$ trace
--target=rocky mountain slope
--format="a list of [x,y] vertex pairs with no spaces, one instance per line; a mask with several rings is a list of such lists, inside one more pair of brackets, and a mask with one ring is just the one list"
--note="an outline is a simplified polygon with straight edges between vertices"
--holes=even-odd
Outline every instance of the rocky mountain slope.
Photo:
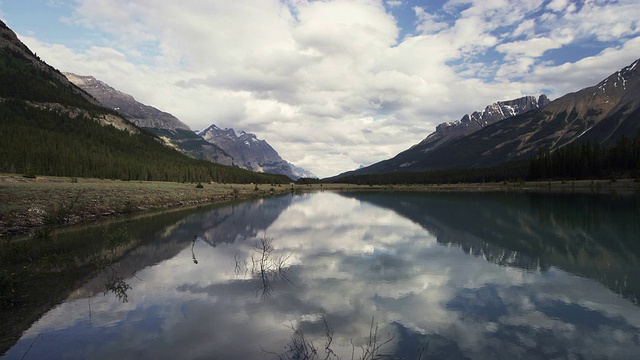
[[162,111],[154,107],[140,103],[132,96],[117,90],[92,76],[82,76],[71,73],[63,73],[71,82],[93,96],[102,105],[117,112],[128,120],[140,127],[147,130],[159,137],[169,145],[192,157],[206,160],[225,165],[233,165],[233,159],[217,146],[206,141],[196,134],[185,124],[171,114]]
[[19,40],[17,36],[4,22],[0,21],[0,74],[0,101],[13,100],[25,101],[23,104],[33,109],[59,112],[64,113],[71,117],[85,117],[90,118],[104,125],[110,125],[122,130],[132,133],[136,133],[140,130],[119,116],[104,110],[97,101],[84,91],[70,83],[62,73],[44,62],[24,44]]
[[628,66],[614,73],[596,85],[563,96],[540,108],[486,126],[468,135],[456,138],[434,149],[429,143],[418,144],[392,158],[361,169],[336,176],[389,173],[399,171],[425,171],[443,169],[456,169],[489,167],[510,161],[530,158],[543,149],[553,150],[575,141],[580,142],[591,141],[606,146],[611,146],[624,136],[631,138],[636,136],[640,130],[640,60],[636,60]]
[[548,104],[550,101],[544,93],[537,98],[533,96],[528,96],[506,101],[500,101],[487,106],[483,111],[478,111],[465,115],[458,121],[439,124],[435,131],[417,145],[421,147],[426,151],[433,150],[454,139],[468,135],[480,129],[496,122],[540,108]]
[[185,124],[171,114],[139,102],[132,96],[117,90],[92,76],[82,76],[71,73],[64,73],[70,81],[97,99],[102,105],[115,111],[138,126],[145,129],[158,136],[166,142],[184,153],[193,157],[227,165],[234,165],[246,169],[261,172],[286,175],[294,179],[302,177],[313,177],[314,175],[303,169],[293,171],[292,165],[283,160],[278,154],[266,141],[257,139],[254,134],[246,133],[236,135],[233,129],[220,130],[214,125],[206,131],[195,133]]
[[286,175],[293,179],[297,179],[290,166],[266,141],[258,139],[256,135],[242,131],[237,134],[232,128],[221,129],[215,125],[211,125],[206,129],[198,132],[198,135],[203,137],[207,141],[217,145],[233,158],[235,163],[239,166],[253,171]]

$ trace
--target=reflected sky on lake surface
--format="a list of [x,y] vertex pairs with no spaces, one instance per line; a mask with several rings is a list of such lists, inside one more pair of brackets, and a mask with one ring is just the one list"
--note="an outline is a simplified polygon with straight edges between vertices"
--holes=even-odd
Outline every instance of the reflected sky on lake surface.
[[[132,286],[125,304],[112,294],[102,294],[99,278],[89,282],[36,322],[4,357],[27,358],[158,359],[253,359],[278,358],[268,352],[283,354],[296,328],[321,351],[327,339],[324,319],[333,332],[331,349],[344,359],[351,359],[353,343],[357,359],[372,330],[372,319],[381,343],[391,338],[381,352],[415,360],[423,348],[427,359],[600,358],[632,359],[640,353],[640,309],[637,305],[639,268],[638,263],[638,198],[624,198],[539,195],[370,193],[337,194],[328,192],[265,199],[207,211],[167,226],[156,242],[140,247],[115,264],[127,269],[143,264],[127,282]],[[278,262],[285,276],[267,276],[269,292],[265,294],[265,282],[253,265],[263,256],[257,248],[265,238],[270,240],[269,264]],[[172,243],[174,252],[157,250]]]

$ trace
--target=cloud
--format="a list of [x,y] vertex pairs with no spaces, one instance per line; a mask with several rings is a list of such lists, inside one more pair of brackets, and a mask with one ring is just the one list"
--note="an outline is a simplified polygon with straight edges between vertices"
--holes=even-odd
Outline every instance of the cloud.
[[587,57],[573,63],[564,63],[557,66],[549,65],[543,63],[534,67],[531,74],[531,80],[537,82],[542,86],[546,84],[555,88],[558,95],[567,94],[565,93],[576,91],[582,88],[595,85],[600,81],[607,77],[619,69],[628,65],[638,59],[638,54],[640,54],[640,38],[637,37],[624,43],[622,46],[609,48],[603,51],[595,56]]
[[560,12],[566,9],[569,5],[569,0],[553,0],[545,7],[548,9],[555,12]]
[[[586,2],[580,6],[568,1],[451,0],[440,9],[419,6],[419,2],[374,0],[332,1],[279,0],[198,1],[190,0],[160,5],[150,0],[79,0],[62,25],[99,36],[82,49],[25,35],[20,37],[45,60],[61,70],[94,76],[146,103],[173,114],[197,130],[212,124],[253,132],[270,143],[286,159],[324,177],[389,158],[426,137],[439,122],[456,120],[493,102],[549,90],[552,98],[591,84],[632,61],[640,24],[640,6],[632,0],[613,2]],[[547,56],[568,46],[596,47],[588,59],[564,61]],[[414,11],[415,24],[400,24],[391,11],[402,6]],[[585,63],[597,63],[601,68],[584,79]],[[400,40],[400,26],[415,28]]]
[[403,1],[401,0],[386,0],[387,5],[393,8],[394,7],[398,7],[403,5]]

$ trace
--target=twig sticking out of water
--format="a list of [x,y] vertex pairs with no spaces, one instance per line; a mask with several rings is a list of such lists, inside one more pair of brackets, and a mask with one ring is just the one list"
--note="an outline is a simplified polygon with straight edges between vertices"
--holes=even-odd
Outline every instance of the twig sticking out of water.
[[39,333],[37,337],[35,338],[26,351],[21,358],[21,360],[23,360],[26,356],[35,343],[42,335],[42,333]]
[[[276,257],[272,256],[274,251],[273,242],[273,238],[263,236],[255,245],[253,249],[253,253],[249,259],[241,261],[237,253],[234,257],[235,263],[235,274],[238,275],[244,270],[245,276],[249,273],[260,280],[260,286],[256,289],[256,293],[261,293],[262,300],[268,298],[272,295],[273,287],[273,281],[278,280],[282,280],[291,283],[288,272],[289,270],[288,261],[292,255],[292,253]],[[249,267],[249,260],[251,264]]]
[[[293,332],[288,343],[285,346],[285,350],[283,353],[271,352],[263,350],[265,354],[273,356],[280,360],[343,360],[333,351],[332,346],[334,339],[334,332],[324,316],[321,317],[325,328],[325,337],[326,339],[324,347],[320,352],[312,340],[307,339],[303,331],[295,326],[289,325]],[[359,347],[354,344],[352,339],[350,342],[352,349],[351,360],[366,360],[399,359],[390,355],[382,354],[382,349],[387,345],[393,341],[394,337],[389,332],[384,340],[380,339],[378,332],[378,325],[372,316],[368,338],[365,344]],[[421,349],[416,360],[422,360],[426,355],[427,345]],[[356,357],[357,348],[361,350],[361,355]]]

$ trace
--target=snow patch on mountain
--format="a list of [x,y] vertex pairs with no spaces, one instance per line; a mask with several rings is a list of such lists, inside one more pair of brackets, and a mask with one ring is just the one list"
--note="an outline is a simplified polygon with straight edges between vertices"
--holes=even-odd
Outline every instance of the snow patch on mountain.
[[415,146],[425,146],[423,150],[425,152],[433,150],[454,139],[468,135],[484,127],[499,121],[510,118],[547,105],[551,101],[543,94],[538,97],[532,96],[528,96],[506,101],[500,101],[493,104],[489,105],[483,110],[464,115],[461,119],[453,122],[447,122],[437,125],[436,130]]

